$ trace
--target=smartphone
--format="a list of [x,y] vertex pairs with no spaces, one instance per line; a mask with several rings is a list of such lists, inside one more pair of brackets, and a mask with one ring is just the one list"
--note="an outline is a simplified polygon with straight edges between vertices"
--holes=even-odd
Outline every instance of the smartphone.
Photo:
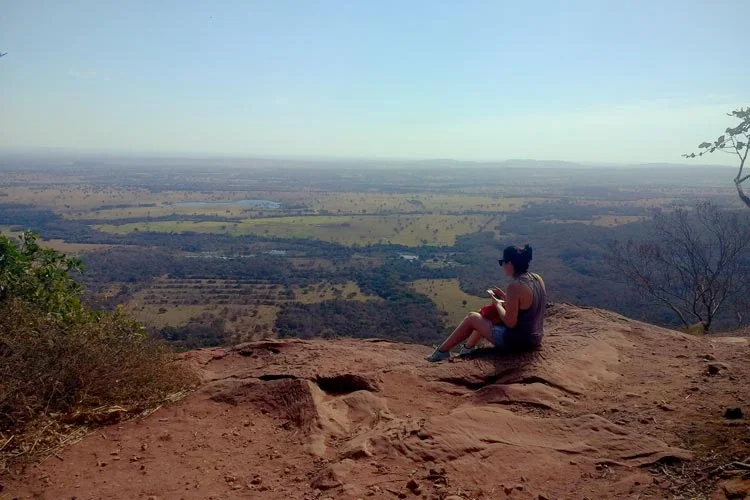
[[504,300],[500,298],[500,297],[496,295],[494,291],[491,289],[486,289],[487,293],[496,298],[497,300],[502,301]]

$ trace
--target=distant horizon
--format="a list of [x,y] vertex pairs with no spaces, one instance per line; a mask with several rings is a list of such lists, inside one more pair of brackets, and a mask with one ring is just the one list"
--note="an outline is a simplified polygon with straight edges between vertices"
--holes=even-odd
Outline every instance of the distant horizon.
[[[0,149],[57,148],[159,155],[320,158],[330,161],[368,158],[404,161],[438,158],[485,162],[517,157],[588,164],[638,164],[683,162],[681,155],[695,151],[701,142],[714,139],[736,122],[726,114],[750,103],[750,66],[725,63],[726,48],[743,47],[750,1],[726,0],[723,9],[707,9],[704,3],[674,0],[604,3],[593,0],[538,0],[532,9],[516,2],[474,3],[395,2],[359,3],[286,1],[254,3],[231,0],[217,4],[133,1],[125,3],[82,0],[68,4],[49,2],[11,2],[0,14],[0,85]],[[717,154],[707,159],[710,164],[735,165],[733,157]]]
[[[514,158],[504,158],[480,160],[468,159],[429,157],[401,158],[397,157],[337,157],[277,155],[253,155],[170,152],[86,150],[67,148],[46,148],[22,149],[0,148],[0,160],[12,157],[19,157],[31,159],[43,159],[52,161],[57,158],[61,160],[88,160],[92,159],[142,161],[154,160],[173,161],[183,160],[192,162],[199,161],[279,161],[319,163],[326,162],[337,164],[349,162],[398,164],[413,163],[415,167],[420,164],[444,162],[468,165],[487,166],[515,163],[526,163],[531,168],[566,168],[564,166],[594,168],[662,167],[667,168],[719,168],[733,170],[737,165],[714,163],[694,163],[687,159],[682,162],[665,162],[661,161],[622,163],[618,162],[574,161],[554,159]],[[529,164],[540,164],[535,167]]]

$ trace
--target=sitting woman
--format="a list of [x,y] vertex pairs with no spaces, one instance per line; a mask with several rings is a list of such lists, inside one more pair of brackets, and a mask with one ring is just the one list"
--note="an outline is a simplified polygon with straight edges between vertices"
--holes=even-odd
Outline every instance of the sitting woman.
[[470,312],[451,334],[426,360],[436,362],[450,358],[450,350],[465,341],[460,350],[459,355],[470,354],[482,338],[488,339],[496,348],[519,351],[536,349],[540,344],[543,336],[543,320],[546,304],[546,289],[543,279],[537,274],[528,272],[529,264],[532,259],[532,248],[528,244],[522,249],[513,245],[504,249],[502,259],[498,261],[506,276],[512,277],[514,281],[508,285],[507,293],[496,287],[488,292],[493,304],[482,309],[482,313]]

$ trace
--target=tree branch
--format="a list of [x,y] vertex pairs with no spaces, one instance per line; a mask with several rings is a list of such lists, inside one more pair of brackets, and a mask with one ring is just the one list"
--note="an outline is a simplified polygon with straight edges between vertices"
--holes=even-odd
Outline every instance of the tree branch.
[[[748,152],[750,151],[750,136],[746,136],[746,141],[747,141],[745,149],[745,154],[740,156],[740,160],[741,159],[738,173],[736,179],[739,179],[742,174],[745,162],[748,156]],[[740,183],[747,179],[750,175],[748,175],[738,182]]]
[[735,180],[736,190],[737,188],[738,195],[740,198],[749,209],[750,207],[750,196],[746,195],[743,190],[741,184],[739,180]]
[[[737,126],[728,128],[718,139],[711,141],[705,141],[698,146],[699,152],[683,155],[684,157],[693,158],[717,151],[721,151],[729,154],[733,153],[737,155],[740,161],[738,172],[734,180],[740,198],[746,206],[750,207],[750,199],[741,188],[740,183],[750,178],[750,176],[742,177],[745,162],[750,151],[750,107],[746,108],[738,108],[727,115],[741,121]],[[738,138],[743,140],[738,142]]]
[[678,309],[670,302],[661,298],[657,297],[657,300],[659,300],[665,304],[670,309],[676,314],[685,326],[689,326],[691,325],[685,318],[679,309]]

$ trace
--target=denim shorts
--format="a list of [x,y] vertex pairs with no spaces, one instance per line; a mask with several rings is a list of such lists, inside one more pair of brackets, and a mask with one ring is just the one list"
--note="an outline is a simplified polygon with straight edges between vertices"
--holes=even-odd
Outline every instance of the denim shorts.
[[506,326],[502,324],[497,324],[492,326],[491,332],[492,336],[492,342],[496,348],[505,348],[506,346],[505,336],[506,332]]
[[497,324],[492,326],[491,335],[492,333],[492,342],[496,348],[511,351],[520,351],[533,350],[537,348],[541,345],[542,335],[531,334],[525,335],[521,335],[516,331],[508,328],[502,324]]

